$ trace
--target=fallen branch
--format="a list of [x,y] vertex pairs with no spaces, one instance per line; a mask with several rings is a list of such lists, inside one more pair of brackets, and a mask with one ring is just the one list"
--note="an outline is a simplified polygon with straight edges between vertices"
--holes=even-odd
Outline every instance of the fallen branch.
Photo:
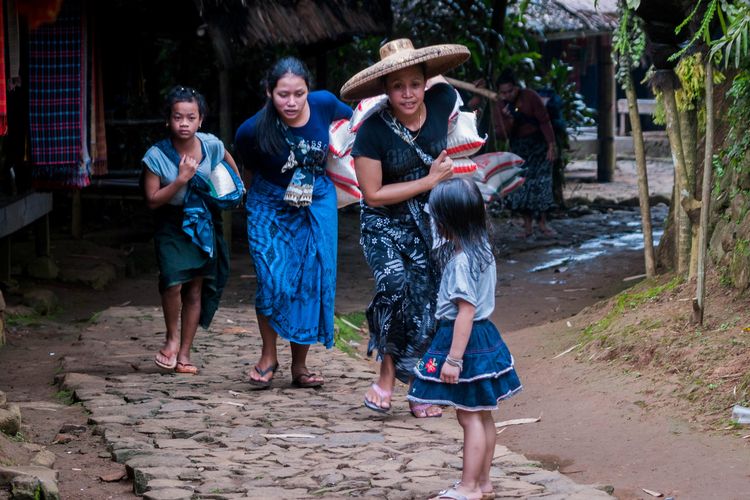
[[316,435],[306,434],[263,434],[262,437],[269,438],[277,438],[284,439],[289,438],[312,439],[316,438]]
[[541,418],[541,413],[540,417],[534,418],[525,418],[513,419],[494,423],[496,428],[504,427],[512,425],[517,425],[540,422]]
[[575,345],[558,354],[551,359],[556,359],[572,351],[581,345],[580,343],[579,343]]

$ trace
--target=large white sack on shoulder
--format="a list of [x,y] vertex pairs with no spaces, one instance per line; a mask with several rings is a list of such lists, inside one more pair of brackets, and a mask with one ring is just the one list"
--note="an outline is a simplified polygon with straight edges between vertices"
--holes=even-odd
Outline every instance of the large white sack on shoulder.
[[353,157],[349,154],[341,158],[329,153],[326,163],[326,173],[335,183],[339,183],[357,187],[359,185],[356,176]]
[[336,190],[337,200],[337,207],[339,209],[352,204],[357,203],[362,199],[362,193],[358,187],[346,184],[339,183],[334,181],[334,185]]
[[485,182],[494,175],[497,175],[506,169],[523,165],[524,161],[522,157],[510,152],[497,151],[472,157],[478,167],[475,175],[480,181]]
[[456,90],[456,97],[457,95],[456,101],[449,117],[448,124],[448,134],[452,133],[457,123],[460,110],[464,103],[460,95]]
[[525,172],[524,168],[520,166],[511,166],[498,171],[495,175],[494,175],[485,181],[478,179],[475,172],[475,180],[482,182],[497,192],[501,191],[505,186],[513,182],[517,177],[522,177]]
[[332,122],[329,128],[329,150],[332,155],[339,157],[343,157],[349,154],[353,146],[356,135],[350,131],[349,120],[345,119],[343,119]]
[[355,134],[363,122],[373,114],[387,107],[388,99],[384,93],[379,95],[361,100],[354,109],[350,122],[350,129]]
[[452,133],[448,134],[446,150],[447,154],[452,158],[468,157],[474,155],[484,145],[486,138],[479,137],[476,124],[476,115],[472,112],[465,112],[461,111],[459,114],[457,123]]
[[491,202],[496,195],[496,190],[484,183],[475,179],[475,183],[479,189],[482,195],[484,202],[487,203]]
[[452,171],[454,175],[458,175],[473,174],[477,169],[477,164],[470,158],[456,158],[452,160]]
[[525,183],[525,177],[517,176],[510,181],[505,184],[496,194],[501,198],[502,198],[519,188]]

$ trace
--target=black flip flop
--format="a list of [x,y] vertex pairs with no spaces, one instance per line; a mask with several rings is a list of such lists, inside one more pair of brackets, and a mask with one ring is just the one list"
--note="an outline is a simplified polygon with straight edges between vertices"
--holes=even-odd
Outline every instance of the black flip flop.
[[321,381],[310,382],[306,383],[301,382],[302,378],[311,378],[316,376],[316,374],[312,372],[306,372],[299,375],[293,378],[292,382],[292,386],[299,388],[315,388],[320,387],[325,383]]
[[[248,378],[248,382],[253,388],[258,390],[262,389],[266,389],[270,388],[273,377],[266,381],[260,380],[255,380],[251,378]],[[260,369],[257,364],[254,369],[261,377],[265,377],[270,371],[274,376],[278,368],[278,362],[273,365],[265,369]]]

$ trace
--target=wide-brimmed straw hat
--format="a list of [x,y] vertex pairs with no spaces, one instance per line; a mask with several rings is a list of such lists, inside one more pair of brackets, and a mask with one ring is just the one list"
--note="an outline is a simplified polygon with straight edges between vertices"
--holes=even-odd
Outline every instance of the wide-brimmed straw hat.
[[467,47],[459,44],[446,44],[434,45],[415,49],[410,39],[397,39],[387,43],[380,48],[380,61],[354,75],[341,88],[341,98],[347,100],[358,100],[384,93],[383,77],[389,74],[414,65],[424,64],[426,78],[430,78],[448,71],[460,65],[470,57],[470,52]]

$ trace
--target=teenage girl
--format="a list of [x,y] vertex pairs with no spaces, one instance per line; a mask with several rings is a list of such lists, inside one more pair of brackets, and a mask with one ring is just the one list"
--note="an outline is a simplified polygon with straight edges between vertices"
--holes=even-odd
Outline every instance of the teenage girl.
[[213,235],[208,235],[209,241],[213,238],[213,256],[209,254],[195,243],[183,230],[185,196],[191,179],[200,172],[206,179],[223,159],[240,176],[234,161],[218,138],[210,134],[198,132],[205,117],[207,108],[204,97],[191,87],[174,86],[165,98],[165,116],[169,137],[153,145],[144,156],[143,184],[147,206],[153,210],[155,226],[154,238],[159,275],[159,288],[166,327],[166,341],[153,360],[157,366],[180,373],[197,374],[199,369],[190,361],[191,347],[199,324],[207,329],[217,308],[220,295],[228,275],[228,252],[222,233],[220,211],[214,211],[207,215],[212,221]]
[[439,259],[444,269],[438,294],[436,314],[439,326],[431,346],[414,369],[416,377],[407,399],[416,403],[454,406],[464,433],[462,480],[449,489],[440,492],[435,498],[460,498],[471,499],[494,498],[489,473],[495,448],[496,432],[491,411],[498,408],[498,401],[509,397],[522,388],[514,368],[513,359],[499,332],[489,319],[495,304],[496,267],[488,237],[485,207],[479,190],[473,181],[459,177],[442,182],[432,189],[429,199],[429,208],[439,234],[448,241],[439,250]]

